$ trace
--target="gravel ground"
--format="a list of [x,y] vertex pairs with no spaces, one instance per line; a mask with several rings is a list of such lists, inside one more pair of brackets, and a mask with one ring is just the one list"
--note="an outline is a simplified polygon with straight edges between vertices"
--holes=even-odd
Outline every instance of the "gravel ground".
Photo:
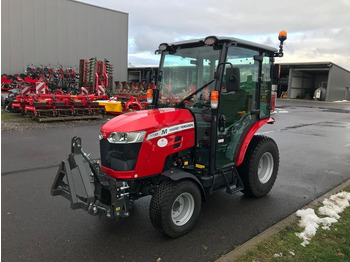
[[31,118],[26,117],[16,113],[11,113],[5,112],[2,108],[1,113],[2,117],[1,118],[1,132],[19,131],[22,132],[26,130],[33,129],[41,129],[60,128],[95,125],[101,125],[105,123],[113,117],[109,115],[104,116],[102,119],[84,120],[63,121],[51,122],[38,122]]

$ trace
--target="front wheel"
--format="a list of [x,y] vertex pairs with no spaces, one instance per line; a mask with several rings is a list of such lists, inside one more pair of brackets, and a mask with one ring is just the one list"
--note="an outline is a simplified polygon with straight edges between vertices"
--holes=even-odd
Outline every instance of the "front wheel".
[[197,185],[191,181],[185,180],[177,182],[178,181],[164,180],[159,186],[151,200],[150,207],[150,218],[153,225],[160,232],[170,237],[175,238],[184,235],[192,229],[199,215],[201,207],[201,194]]
[[238,171],[241,177],[244,187],[243,193],[249,196],[257,197],[261,197],[267,194],[272,188],[275,182],[277,176],[279,164],[279,153],[278,148],[274,140],[268,137],[264,136],[254,136],[248,147],[243,163],[238,167]]

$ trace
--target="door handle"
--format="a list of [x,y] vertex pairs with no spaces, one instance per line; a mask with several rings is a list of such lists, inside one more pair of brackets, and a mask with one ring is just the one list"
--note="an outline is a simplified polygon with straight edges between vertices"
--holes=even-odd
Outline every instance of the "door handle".
[[219,119],[219,128],[218,126],[219,132],[223,132],[225,131],[226,123],[226,116],[224,114],[220,114]]

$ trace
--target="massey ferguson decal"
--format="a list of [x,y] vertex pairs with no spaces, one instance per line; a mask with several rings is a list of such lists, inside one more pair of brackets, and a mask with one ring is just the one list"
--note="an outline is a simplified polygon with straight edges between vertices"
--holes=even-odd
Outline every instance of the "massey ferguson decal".
[[148,135],[146,140],[154,139],[154,138],[166,136],[166,135],[184,130],[185,130],[189,129],[194,128],[194,122],[188,122],[190,123],[186,123],[170,127],[165,128],[155,132]]

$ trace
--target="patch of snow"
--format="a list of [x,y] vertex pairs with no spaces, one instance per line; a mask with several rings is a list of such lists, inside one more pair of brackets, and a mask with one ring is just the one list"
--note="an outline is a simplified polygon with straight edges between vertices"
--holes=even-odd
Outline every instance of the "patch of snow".
[[276,253],[272,256],[275,257],[282,257],[284,255],[281,253]]
[[289,252],[292,256],[296,256],[295,255],[294,249],[293,251],[289,251]]
[[322,203],[323,203],[323,206],[319,208],[318,212],[322,215],[332,217],[339,220],[340,216],[338,214],[343,212],[345,208],[349,206],[350,197],[350,193],[344,192],[342,192],[335,195],[332,195],[329,199],[325,199]]
[[323,201],[323,206],[318,209],[318,213],[326,217],[319,217],[316,215],[314,210],[310,208],[302,210],[297,210],[296,215],[300,217],[299,226],[305,228],[303,232],[295,234],[304,241],[300,244],[305,247],[316,233],[320,224],[323,229],[329,229],[330,225],[337,222],[340,217],[339,214],[344,211],[345,208],[349,206],[350,197],[350,193],[346,192],[340,192],[340,193],[333,195],[329,198]]
[[328,227],[333,223],[337,222],[337,219],[331,218],[321,218],[316,215],[314,210],[310,208],[303,210],[298,210],[295,214],[301,218],[299,222],[299,226],[305,228],[303,232],[295,234],[300,238],[303,239],[302,246],[305,246],[309,244],[309,240],[316,234],[318,227],[319,229],[319,224],[323,224],[323,227]]

